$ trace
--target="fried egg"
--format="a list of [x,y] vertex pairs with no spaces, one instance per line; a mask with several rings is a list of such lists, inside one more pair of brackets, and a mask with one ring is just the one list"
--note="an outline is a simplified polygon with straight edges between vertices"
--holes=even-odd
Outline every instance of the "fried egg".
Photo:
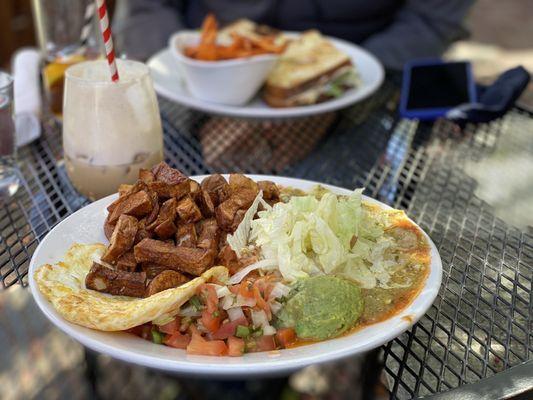
[[163,291],[146,298],[136,298],[121,296],[112,296],[85,288],[85,278],[91,267],[94,260],[98,260],[107,247],[103,244],[74,244],[65,255],[64,260],[54,265],[45,264],[36,271],[34,277],[41,292],[61,315],[70,322],[86,327],[103,331],[120,331],[129,329],[157,319],[163,319],[176,315],[180,307],[194,295],[198,287],[212,278],[222,281],[227,279],[228,272],[226,268],[221,266],[216,266],[208,270],[198,277],[178,287]]

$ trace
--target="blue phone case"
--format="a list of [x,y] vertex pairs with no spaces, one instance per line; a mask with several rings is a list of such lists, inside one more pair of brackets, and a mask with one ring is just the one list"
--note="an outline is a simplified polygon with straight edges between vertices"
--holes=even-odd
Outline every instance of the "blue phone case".
[[[457,62],[447,62],[440,59],[426,59],[424,60],[417,60],[406,63],[404,67],[399,112],[402,117],[411,119],[432,120],[442,116],[455,107],[439,108],[407,109],[407,103],[409,95],[412,67],[431,66],[456,63]],[[468,87],[469,103],[473,103],[477,101],[476,87],[470,62],[462,62],[460,63],[466,63],[467,83]]]

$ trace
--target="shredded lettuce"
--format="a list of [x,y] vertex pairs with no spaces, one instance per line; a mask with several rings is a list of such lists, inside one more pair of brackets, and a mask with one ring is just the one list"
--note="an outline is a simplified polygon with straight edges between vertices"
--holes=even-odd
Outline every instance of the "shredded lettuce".
[[340,75],[328,84],[326,94],[335,98],[341,97],[345,91],[345,87],[356,87],[359,83],[359,78],[354,68],[351,68],[344,73]]
[[241,255],[241,250],[247,246],[250,233],[251,226],[251,222],[256,213],[260,203],[263,195],[262,191],[259,192],[251,205],[244,215],[243,219],[233,234],[227,236],[227,241],[230,246],[232,250],[234,250],[238,257],[242,256]]
[[261,248],[262,256],[266,259],[277,261],[280,272],[286,281],[293,282],[306,277],[321,274],[330,274],[339,275],[355,281],[363,288],[389,287],[391,275],[396,264],[389,250],[394,244],[393,240],[384,236],[385,221],[382,215],[365,210],[362,204],[362,189],[356,189],[348,196],[338,196],[322,188],[315,190],[319,196],[312,195],[291,197],[288,202],[275,204],[272,208],[258,213],[259,218],[251,221],[251,229],[250,242]]

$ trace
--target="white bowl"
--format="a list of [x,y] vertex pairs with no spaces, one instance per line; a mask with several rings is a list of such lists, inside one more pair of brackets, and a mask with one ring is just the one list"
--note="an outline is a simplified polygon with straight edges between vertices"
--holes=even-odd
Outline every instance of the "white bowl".
[[[327,362],[365,352],[388,342],[409,328],[423,316],[437,296],[441,283],[442,265],[437,249],[428,236],[424,234],[430,245],[431,253],[430,271],[422,289],[412,303],[399,313],[384,321],[368,326],[349,334],[333,339],[288,349],[246,354],[242,357],[216,357],[187,355],[185,351],[155,344],[126,333],[96,331],[67,322],[44,297],[37,287],[34,278],[35,271],[46,263],[55,263],[62,259],[68,248],[74,243],[84,243],[107,242],[102,227],[107,214],[106,207],[116,198],[116,194],[94,202],[78,211],[62,221],[46,236],[37,248],[31,260],[29,268],[29,285],[33,296],[38,306],[51,322],[64,332],[91,349],[124,361],[181,374],[191,375],[198,377],[238,378],[282,375],[311,364]],[[254,180],[271,180],[281,185],[309,191],[317,182],[273,176],[249,175]],[[348,190],[328,185],[322,185],[339,194],[350,194]],[[391,208],[384,204],[365,196],[365,200],[384,208]],[[191,177],[200,182],[205,176]]]
[[260,88],[279,57],[278,55],[272,54],[259,55],[246,58],[216,61],[207,61],[197,60],[187,57],[183,52],[184,47],[198,44],[200,39],[200,33],[193,31],[181,31],[170,37],[169,44],[170,50],[177,63],[182,70],[186,84],[193,96],[201,100],[216,103],[235,106],[239,106],[248,102]]

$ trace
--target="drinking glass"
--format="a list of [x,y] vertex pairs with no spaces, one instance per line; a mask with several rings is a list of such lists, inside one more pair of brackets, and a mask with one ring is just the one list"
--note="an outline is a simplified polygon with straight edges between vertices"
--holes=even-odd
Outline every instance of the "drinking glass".
[[13,80],[11,76],[4,72],[0,71],[0,198],[13,195],[17,190],[19,185],[19,181],[16,169],[16,156],[15,133],[15,129],[13,109]]
[[100,54],[100,42],[94,14],[95,4],[94,0],[32,0],[33,12],[39,45],[43,56],[43,65],[42,74],[45,91],[50,108],[57,117],[61,118],[64,84],[64,72],[71,65],[89,59],[97,58]]
[[118,82],[111,82],[108,63],[103,60],[82,62],[66,69],[65,92],[63,112],[63,144],[66,168],[69,178],[80,193],[94,200],[116,192],[120,184],[135,183],[140,168],[149,168],[163,160],[163,144],[161,123],[158,105],[148,67],[142,63],[128,60],[116,60],[120,78]]

